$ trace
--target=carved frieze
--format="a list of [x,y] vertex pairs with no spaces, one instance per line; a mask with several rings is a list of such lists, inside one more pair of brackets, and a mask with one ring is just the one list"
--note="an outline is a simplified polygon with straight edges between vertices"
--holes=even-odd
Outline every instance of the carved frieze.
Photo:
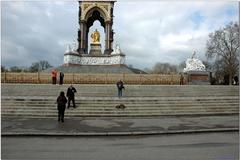
[[84,4],[83,6],[83,10],[85,10],[92,4]]
[[111,20],[111,15],[109,9],[110,7],[111,9],[111,4],[102,2],[98,2],[92,3],[82,2],[81,6],[82,5],[83,6],[82,9],[81,20],[86,20],[87,17],[86,17],[89,11],[94,8],[96,7],[102,11],[100,12],[102,12],[106,15],[103,15],[105,20]]
[[121,64],[125,64],[125,56],[123,55],[117,55],[105,57],[101,57],[87,56],[82,56],[71,54],[68,54],[64,55],[64,64],[70,64],[87,65],[112,65]]

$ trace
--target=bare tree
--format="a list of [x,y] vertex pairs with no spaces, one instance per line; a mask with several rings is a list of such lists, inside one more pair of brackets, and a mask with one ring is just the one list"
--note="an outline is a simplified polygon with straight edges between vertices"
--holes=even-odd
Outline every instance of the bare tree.
[[10,72],[22,72],[22,68],[17,66],[14,66],[10,67]]
[[52,67],[49,63],[49,62],[45,60],[40,60],[42,61],[32,63],[32,64],[29,69],[31,73],[32,72],[36,72],[44,70],[49,68]]
[[179,63],[178,67],[178,71],[179,73],[183,72],[184,68],[186,68],[186,63],[187,62],[183,61]]
[[152,73],[159,74],[164,74],[177,73],[177,67],[178,66],[167,63],[156,63],[153,68],[152,71]]
[[1,72],[7,72],[8,70],[6,67],[1,65]]
[[224,28],[218,30],[214,32],[209,35],[209,39],[207,43],[207,50],[206,54],[207,58],[211,59],[215,58],[215,63],[220,63],[221,61],[221,66],[222,66],[225,73],[227,73],[229,80],[229,84],[232,84],[232,80],[234,75],[235,75],[238,70],[239,66],[239,59],[238,61],[240,49],[239,34],[239,25],[236,23],[230,23]]

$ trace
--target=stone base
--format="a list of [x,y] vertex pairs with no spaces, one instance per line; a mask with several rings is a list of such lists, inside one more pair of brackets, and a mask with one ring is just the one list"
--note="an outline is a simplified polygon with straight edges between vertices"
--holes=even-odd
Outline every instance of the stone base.
[[107,49],[105,49],[104,54],[106,55],[110,55],[111,54],[113,50]]
[[[84,65],[68,64],[64,64],[64,65],[54,68],[65,73],[77,73],[94,74],[124,74],[122,73],[129,74],[135,74],[135,70],[133,70],[125,65]],[[52,69],[53,68],[49,68],[49,69],[42,71],[45,73],[51,73]]]
[[101,44],[99,43],[91,43],[90,46],[91,47],[90,50],[89,55],[95,56],[99,56],[102,55],[101,48]]
[[125,64],[125,56],[124,54],[108,55],[87,55],[83,55],[71,53],[66,53],[68,54],[64,54],[64,65],[70,64],[83,65],[118,65]]
[[210,85],[210,77],[209,72],[205,71],[189,71],[185,73],[186,84],[191,85]]

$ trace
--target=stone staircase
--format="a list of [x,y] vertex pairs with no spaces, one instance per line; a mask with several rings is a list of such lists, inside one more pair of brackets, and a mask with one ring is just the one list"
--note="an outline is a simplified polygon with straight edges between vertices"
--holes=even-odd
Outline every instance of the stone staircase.
[[[126,85],[126,89],[124,92],[124,96],[120,100],[116,95],[116,90],[115,85],[74,85],[77,90],[76,101],[77,109],[66,109],[65,113],[66,117],[100,116],[150,116],[173,115],[197,115],[230,114],[239,114],[239,90],[238,86],[166,86],[158,85],[154,86],[130,85]],[[32,118],[51,117],[56,117],[57,113],[55,101],[60,91],[66,91],[67,85],[60,86],[48,85],[12,84],[2,84],[1,111],[3,117],[9,117],[16,116]],[[124,104],[126,108],[120,109],[115,107],[120,104]]]

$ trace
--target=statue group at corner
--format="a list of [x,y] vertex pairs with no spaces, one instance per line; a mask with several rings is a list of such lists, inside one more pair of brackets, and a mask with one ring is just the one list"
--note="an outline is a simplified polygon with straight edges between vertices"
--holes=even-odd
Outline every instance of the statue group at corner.
[[202,62],[202,61],[194,57],[196,56],[196,52],[194,51],[191,58],[188,58],[186,62],[186,68],[184,68],[183,72],[194,71],[206,71],[206,67],[205,66]]
[[73,41],[72,46],[70,45],[72,44],[67,44],[67,48],[65,52],[66,53],[71,53],[69,52],[73,53],[77,53],[77,47],[78,45],[76,41]]

